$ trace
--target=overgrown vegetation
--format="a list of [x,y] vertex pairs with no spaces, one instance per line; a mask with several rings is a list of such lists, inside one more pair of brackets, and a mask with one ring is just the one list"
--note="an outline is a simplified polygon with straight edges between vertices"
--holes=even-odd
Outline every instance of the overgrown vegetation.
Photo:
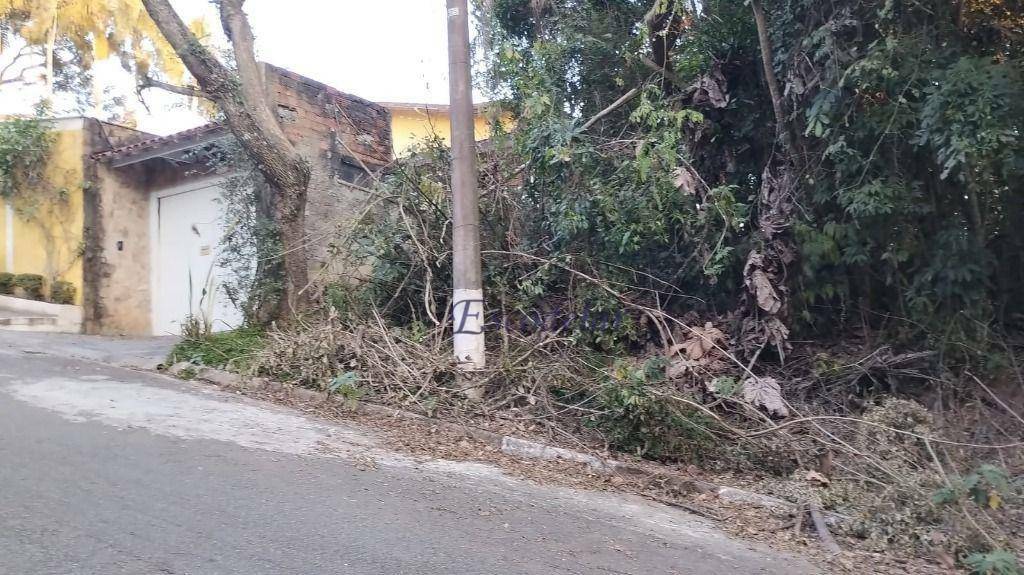
[[[327,286],[324,317],[271,333],[249,370],[306,385],[437,414],[496,419],[506,425],[673,463],[698,463],[707,469],[746,472],[795,502],[831,508],[851,518],[843,530],[867,547],[913,549],[982,573],[1017,573],[1021,553],[1024,377],[1020,368],[1023,306],[1015,296],[1024,274],[1024,173],[1024,72],[1020,7],[1007,2],[890,2],[783,0],[764,3],[767,43],[759,41],[751,3],[717,0],[694,5],[670,0],[605,2],[492,0],[480,10],[489,86],[515,120],[508,132],[499,124],[481,159],[482,236],[490,366],[478,381],[489,393],[482,404],[464,402],[449,358],[451,261],[448,152],[440,142],[426,142],[417,155],[383,174],[357,229],[337,242],[359,280]],[[782,94],[773,102],[761,64],[763,45]]]
[[22,274],[4,281],[0,288],[0,293],[12,294],[16,286],[26,298],[42,300],[48,295],[51,302],[67,304],[75,302],[76,294],[74,285],[58,279],[70,270],[82,255],[82,247],[60,245],[70,237],[80,235],[64,227],[70,225],[69,200],[72,188],[82,187],[83,183],[73,180],[76,176],[62,172],[51,165],[54,155],[53,151],[57,138],[48,119],[44,119],[49,109],[44,105],[39,107],[35,117],[6,119],[0,123],[0,197],[17,215],[20,220],[32,224],[42,240],[46,259],[43,265],[45,275]]
[[46,167],[54,137],[46,121],[38,118],[14,118],[0,122],[0,197],[24,210],[23,204],[34,204],[32,196],[44,185]]
[[211,170],[230,170],[234,173],[223,181],[219,201],[224,211],[224,226],[218,265],[228,271],[223,288],[225,294],[234,305],[243,311],[248,321],[254,324],[266,324],[276,316],[276,306],[282,305],[284,273],[280,256],[282,249],[279,234],[272,215],[272,197],[263,178],[246,155],[235,142],[219,144],[203,161]]

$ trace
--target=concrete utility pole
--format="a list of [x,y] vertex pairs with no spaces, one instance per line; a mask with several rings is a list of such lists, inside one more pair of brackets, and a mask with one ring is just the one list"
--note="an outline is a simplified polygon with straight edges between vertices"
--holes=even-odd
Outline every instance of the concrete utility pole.
[[[447,0],[452,160],[453,220],[453,280],[454,286],[453,311],[454,354],[460,368],[467,373],[485,368],[484,327],[484,315],[479,228],[476,153],[475,146],[469,35],[469,18],[467,0]],[[463,382],[467,398],[482,399],[483,389],[473,387],[472,377],[464,377]]]

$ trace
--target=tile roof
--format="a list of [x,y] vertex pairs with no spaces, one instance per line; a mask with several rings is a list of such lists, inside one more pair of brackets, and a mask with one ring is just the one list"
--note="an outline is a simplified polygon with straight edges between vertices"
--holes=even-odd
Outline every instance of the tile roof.
[[147,139],[136,143],[93,154],[92,159],[99,161],[113,161],[124,160],[163,148],[186,144],[193,142],[199,143],[206,137],[217,136],[219,132],[227,132],[226,126],[218,121],[201,126],[165,136]]

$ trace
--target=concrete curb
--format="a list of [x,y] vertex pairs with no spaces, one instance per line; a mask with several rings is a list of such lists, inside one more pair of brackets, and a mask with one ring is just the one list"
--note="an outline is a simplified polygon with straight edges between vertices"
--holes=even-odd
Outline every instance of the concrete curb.
[[12,314],[18,314],[18,318],[37,321],[23,322],[19,324],[9,324],[4,327],[13,330],[44,332],[80,333],[81,329],[83,313],[81,306],[55,304],[3,295],[0,295],[0,308]]
[[[675,474],[654,472],[636,465],[494,432],[471,426],[440,420],[392,407],[360,401],[354,405],[353,411],[385,417],[395,417],[426,422],[450,432],[462,434],[482,442],[508,455],[524,459],[561,460],[585,464],[594,471],[603,475],[628,477],[660,482],[683,493],[711,493],[726,501],[757,506],[779,513],[796,513],[799,505],[781,499],[737,488],[718,485]],[[167,373],[176,377],[186,376],[228,389],[243,389],[255,391],[287,392],[291,397],[311,402],[325,402],[335,400],[327,393],[280,383],[257,377],[248,377],[208,367],[198,367],[187,362],[181,362],[169,367]],[[832,513],[826,513],[826,518],[830,525],[841,523],[846,517]]]

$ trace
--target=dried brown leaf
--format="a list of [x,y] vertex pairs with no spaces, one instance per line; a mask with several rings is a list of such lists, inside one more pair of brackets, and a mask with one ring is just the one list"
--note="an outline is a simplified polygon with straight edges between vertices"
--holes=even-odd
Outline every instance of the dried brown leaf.
[[724,333],[715,327],[712,323],[708,322],[702,327],[692,328],[691,332],[691,337],[681,344],[673,347],[676,353],[681,350],[685,352],[686,357],[691,360],[699,360],[705,357],[716,345],[725,341],[726,337]]
[[763,310],[771,314],[775,314],[779,312],[782,305],[782,301],[775,290],[768,275],[763,270],[757,269],[752,274],[749,281],[757,299],[758,306]]
[[743,382],[743,397],[745,401],[758,407],[763,407],[771,414],[784,417],[788,416],[789,412],[781,393],[781,387],[776,379],[768,377],[750,377]]
[[673,172],[673,182],[677,189],[688,195],[696,195],[698,188],[698,183],[697,175],[688,166],[679,166]]

